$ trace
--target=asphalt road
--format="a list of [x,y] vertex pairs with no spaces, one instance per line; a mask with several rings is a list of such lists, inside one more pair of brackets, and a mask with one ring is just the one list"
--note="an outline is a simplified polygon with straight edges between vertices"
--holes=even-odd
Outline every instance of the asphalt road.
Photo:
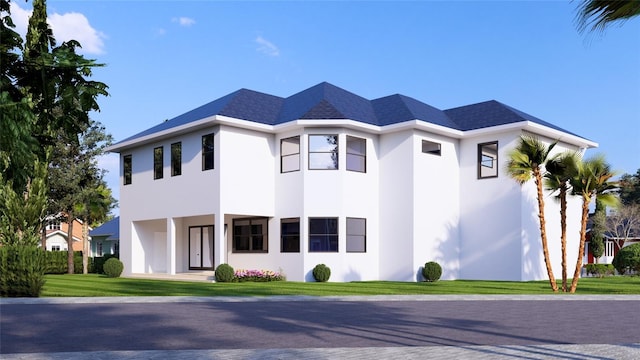
[[293,301],[125,303],[65,304],[2,304],[0,308],[0,354],[94,351],[232,349],[371,347],[510,345],[563,344],[623,344],[640,343],[640,301],[528,301],[496,301]]

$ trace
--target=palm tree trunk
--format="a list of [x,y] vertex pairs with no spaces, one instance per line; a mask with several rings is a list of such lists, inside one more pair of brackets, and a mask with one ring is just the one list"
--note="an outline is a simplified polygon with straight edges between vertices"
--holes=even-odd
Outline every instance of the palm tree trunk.
[[582,213],[580,239],[579,249],[578,256],[570,290],[570,293],[575,293],[577,287],[578,281],[582,268],[582,261],[584,256],[584,252],[586,237],[586,229],[588,217],[590,199],[584,196],[583,195]]
[[561,235],[562,271],[562,292],[567,292],[567,259],[566,236],[566,220],[567,198],[566,200],[567,192],[567,188],[565,184],[560,188],[561,222]]
[[73,226],[74,220],[73,215],[71,212],[68,216],[68,234],[67,232],[68,254],[67,260],[68,268],[68,274],[74,274],[74,262],[73,239]]
[[539,212],[540,228],[544,259],[549,279],[550,285],[553,291],[557,293],[558,289],[551,265],[548,248],[548,244],[546,230],[546,224],[544,210],[545,207],[542,183],[542,178],[541,174],[539,170],[535,171],[534,170],[535,182],[537,190],[537,199]]
[[83,274],[88,274],[88,222],[85,218],[85,220],[83,223],[82,230],[82,234],[83,240],[82,238],[83,246],[82,256],[83,268]]

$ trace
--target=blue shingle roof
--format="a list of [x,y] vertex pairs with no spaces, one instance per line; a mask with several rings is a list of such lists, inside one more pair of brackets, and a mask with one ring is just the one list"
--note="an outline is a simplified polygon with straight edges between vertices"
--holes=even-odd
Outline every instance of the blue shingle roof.
[[220,115],[270,125],[276,125],[300,119],[348,119],[378,126],[384,126],[414,120],[419,120],[457,130],[465,131],[525,121],[529,121],[571,134],[565,130],[535,117],[493,100],[446,110],[441,110],[412,98],[398,94],[371,100],[367,99],[326,82],[323,82],[286,98],[276,96],[245,89],[241,89],[121,141],[120,143],[132,140],[173,128],[216,115]]
[[89,235],[93,237],[96,236],[107,236],[106,240],[119,240],[119,216],[118,216],[96,228],[90,231]]

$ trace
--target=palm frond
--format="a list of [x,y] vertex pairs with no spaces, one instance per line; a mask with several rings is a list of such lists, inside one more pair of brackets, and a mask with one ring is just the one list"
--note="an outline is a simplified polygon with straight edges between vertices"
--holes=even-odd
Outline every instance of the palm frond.
[[640,0],[585,0],[578,6],[576,19],[578,30],[583,33],[588,27],[592,31],[602,31],[607,26],[615,22],[622,22],[640,14]]

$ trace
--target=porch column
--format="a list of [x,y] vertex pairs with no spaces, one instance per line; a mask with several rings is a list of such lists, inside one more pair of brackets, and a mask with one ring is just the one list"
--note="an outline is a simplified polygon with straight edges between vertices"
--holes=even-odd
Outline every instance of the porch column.
[[214,242],[214,268],[223,263],[227,263],[226,248],[226,236],[224,214],[218,213],[215,218],[214,235],[215,233]]
[[166,260],[167,266],[167,274],[176,275],[176,243],[177,239],[175,218],[168,218],[167,221],[167,256]]

